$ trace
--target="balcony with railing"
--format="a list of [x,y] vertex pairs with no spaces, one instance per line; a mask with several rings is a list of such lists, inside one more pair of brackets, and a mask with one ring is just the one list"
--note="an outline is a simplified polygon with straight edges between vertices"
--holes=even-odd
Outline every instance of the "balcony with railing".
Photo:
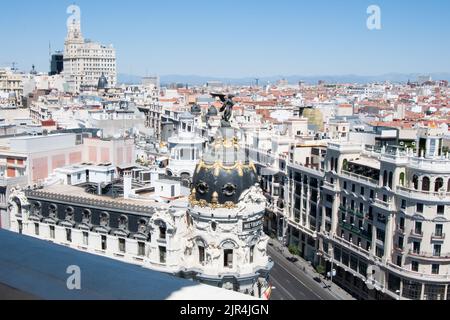
[[437,252],[433,253],[416,250],[409,250],[408,253],[411,257],[412,256],[419,258],[423,258],[431,260],[450,260],[450,253],[445,253]]
[[338,188],[336,184],[326,181],[324,181],[324,188],[328,188],[326,189],[333,191],[338,191]]
[[375,199],[373,203],[376,207],[386,210],[391,211],[395,208],[394,207],[391,203],[387,202],[384,201],[379,199]]
[[348,171],[342,170],[342,171],[341,175],[345,177],[351,178],[351,180],[354,180],[363,183],[368,184],[373,187],[377,187],[379,183],[379,181],[365,176],[353,173]]
[[390,262],[388,263],[382,264],[382,265],[390,270],[402,275],[405,276],[411,277],[411,278],[423,281],[426,280],[430,281],[441,282],[450,279],[450,275],[443,275],[427,274],[420,272],[415,272],[396,265]]
[[410,198],[424,200],[430,200],[430,198],[433,198],[437,200],[441,199],[441,200],[450,198],[450,192],[440,191],[442,192],[426,191],[412,189],[405,187],[401,186],[397,186],[397,193],[402,196],[404,196]]
[[418,239],[422,239],[423,237],[423,231],[421,230],[413,230],[410,235],[410,237],[412,237]]
[[433,242],[434,241],[444,241],[446,236],[445,233],[433,233],[431,238]]
[[363,229],[361,229],[356,226],[355,225],[344,222],[340,222],[339,224],[342,229],[351,232],[364,238],[371,241],[372,237],[370,233]]

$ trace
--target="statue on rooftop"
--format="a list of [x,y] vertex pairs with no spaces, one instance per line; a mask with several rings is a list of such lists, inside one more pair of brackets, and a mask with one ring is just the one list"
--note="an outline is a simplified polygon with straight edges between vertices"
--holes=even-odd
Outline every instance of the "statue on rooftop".
[[220,112],[223,112],[222,121],[222,127],[229,127],[231,126],[230,122],[234,105],[235,105],[233,101],[234,96],[232,95],[228,95],[215,93],[211,93],[212,97],[217,98],[218,98],[222,101],[223,105],[221,109],[220,108]]

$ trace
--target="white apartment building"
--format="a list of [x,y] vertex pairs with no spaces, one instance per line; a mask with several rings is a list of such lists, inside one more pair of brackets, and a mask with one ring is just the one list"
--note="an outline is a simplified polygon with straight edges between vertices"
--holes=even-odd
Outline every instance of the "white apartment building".
[[16,73],[9,69],[0,69],[0,105],[11,105],[21,107],[22,105],[23,83],[23,74]]
[[97,88],[100,77],[105,76],[108,82],[109,87],[115,87],[117,83],[116,56],[115,49],[111,46],[106,46],[84,39],[82,35],[80,21],[74,20],[68,29],[68,33],[65,41],[64,60],[64,75],[67,86],[67,91],[74,93],[79,92],[83,89],[88,89]]
[[360,299],[382,299],[441,300],[450,299],[450,241],[446,236],[450,231],[450,157],[442,152],[445,128],[419,128],[417,135],[417,151],[395,147],[376,150],[359,142],[330,142],[326,145],[310,146],[308,156],[300,159],[295,150],[300,147],[305,153],[308,145],[299,145],[292,148],[286,166],[282,157],[260,151],[250,155],[260,164],[264,192],[269,198],[266,227],[292,248],[296,248],[301,256],[317,265],[323,264],[328,272],[335,270],[333,280]]

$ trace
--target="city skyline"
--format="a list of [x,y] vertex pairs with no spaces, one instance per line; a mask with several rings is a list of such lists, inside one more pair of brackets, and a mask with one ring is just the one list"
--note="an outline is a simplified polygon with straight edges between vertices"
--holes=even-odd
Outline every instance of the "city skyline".
[[[411,3],[404,1],[348,1],[341,3],[322,1],[313,4],[302,1],[285,1],[278,3],[247,1],[243,3],[235,1],[221,2],[197,1],[193,3],[174,2],[168,3],[136,1],[131,6],[119,5],[109,5],[104,1],[90,2],[81,0],[76,3],[81,9],[82,31],[86,38],[108,44],[113,44],[117,51],[118,74],[147,75],[191,75],[228,78],[302,75],[307,76],[334,75],[349,75],[372,76],[393,73],[448,73],[450,69],[444,58],[450,53],[450,46],[440,39],[450,30],[450,22],[446,21],[446,12],[450,4],[437,1],[430,3]],[[1,28],[0,35],[8,46],[0,55],[0,66],[7,66],[17,61],[20,70],[28,71],[34,63],[38,71],[47,72],[49,68],[48,46],[50,42],[52,50],[62,50],[67,31],[66,22],[69,17],[66,11],[71,2],[66,0],[60,3],[20,1],[4,5],[5,19],[1,22],[11,28]],[[381,30],[368,30],[366,23],[368,18],[367,9],[370,5],[378,5],[381,10]]]

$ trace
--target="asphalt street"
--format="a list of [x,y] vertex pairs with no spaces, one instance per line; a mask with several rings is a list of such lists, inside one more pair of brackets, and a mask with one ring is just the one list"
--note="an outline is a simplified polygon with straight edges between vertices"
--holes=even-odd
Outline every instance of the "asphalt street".
[[304,272],[298,266],[291,262],[282,254],[273,247],[269,246],[268,251],[275,264],[270,274],[271,283],[273,287],[271,300],[339,300],[339,297],[333,294],[330,289],[324,288],[326,284],[316,282],[312,277]]

